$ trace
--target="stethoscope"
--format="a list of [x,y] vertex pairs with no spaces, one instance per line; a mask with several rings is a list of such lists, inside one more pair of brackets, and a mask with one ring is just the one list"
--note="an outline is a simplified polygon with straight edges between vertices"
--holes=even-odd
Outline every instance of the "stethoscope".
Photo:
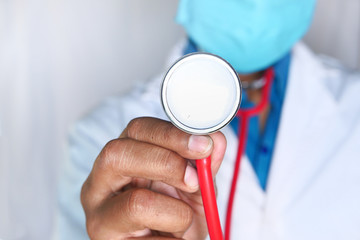
[[211,160],[210,156],[204,159],[196,160],[199,182],[209,234],[211,240],[230,240],[232,212],[234,199],[241,162],[241,157],[245,151],[249,119],[258,114],[268,105],[271,86],[274,75],[273,69],[269,68],[264,75],[264,80],[256,81],[254,85],[244,86],[247,88],[263,88],[262,99],[258,105],[249,109],[240,109],[240,106],[243,87],[237,73],[229,63],[223,59],[215,55],[206,53],[192,53],[181,58],[173,64],[165,75],[162,86],[161,95],[162,103],[165,111],[171,122],[180,129],[191,134],[195,134],[199,135],[212,133],[218,131],[229,123],[236,116],[240,118],[239,125],[239,137],[238,150],[234,168],[233,177],[229,197],[226,216],[225,229],[225,239],[224,237],[221,228],[211,170]]

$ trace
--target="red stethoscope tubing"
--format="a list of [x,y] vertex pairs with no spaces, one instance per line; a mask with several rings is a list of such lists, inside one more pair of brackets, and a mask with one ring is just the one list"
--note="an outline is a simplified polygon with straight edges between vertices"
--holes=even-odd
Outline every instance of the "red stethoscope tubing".
[[[253,108],[247,109],[240,109],[236,115],[241,118],[239,124],[239,136],[238,150],[234,170],[227,208],[225,228],[225,240],[230,240],[231,224],[233,205],[237,183],[240,170],[241,158],[245,150],[248,128],[249,118],[260,113],[269,103],[269,99],[271,86],[274,76],[274,72],[273,68],[268,68],[265,73],[265,78],[266,80],[261,100],[259,104]],[[211,240],[222,240],[224,239],[221,227],[216,201],[216,197],[211,170],[211,159],[210,157],[196,161],[200,188],[204,207],[204,208],[209,234]]]
[[259,104],[253,108],[247,109],[240,109],[237,114],[240,119],[238,131],[240,136],[238,144],[238,151],[235,164],[231,188],[229,196],[226,216],[225,229],[225,240],[230,240],[231,226],[232,215],[234,199],[236,190],[237,182],[240,170],[241,158],[245,150],[248,128],[249,118],[260,113],[269,103],[270,91],[273,79],[274,79],[274,72],[273,68],[268,68],[265,73],[265,80],[266,80],[261,100]]
[[200,188],[203,202],[206,219],[210,238],[212,240],[223,240],[223,235],[222,231],[217,207],[215,190],[213,182],[214,181],[212,176],[211,167],[211,158],[210,156],[204,159],[198,160],[196,162]]

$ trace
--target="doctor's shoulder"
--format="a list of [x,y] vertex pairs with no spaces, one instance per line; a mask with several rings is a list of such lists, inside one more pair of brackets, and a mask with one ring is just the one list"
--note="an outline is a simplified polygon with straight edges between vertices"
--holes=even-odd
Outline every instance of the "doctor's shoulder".
[[[352,69],[348,67],[341,63],[338,59],[325,55],[320,54],[318,57],[327,73],[327,84],[328,88],[332,93],[337,100],[339,100],[351,93],[347,91],[351,88],[355,90],[359,90],[360,86],[360,71],[357,69]],[[356,101],[357,103],[360,101]]]
[[360,71],[355,69],[351,69],[342,64],[339,60],[328,56],[323,55],[319,55],[319,58],[326,73],[324,79],[324,86],[327,90],[340,114],[343,120],[349,124],[353,124],[354,129],[356,125],[360,125]]
[[129,122],[133,119],[140,117],[147,117],[166,118],[162,110],[160,99],[160,90],[161,76],[157,76],[146,82],[138,83],[129,91],[120,95],[107,97],[94,108],[90,110],[87,114],[75,123],[70,133],[70,144],[72,143],[71,139],[73,135],[82,135],[87,138],[97,146],[97,154],[107,142],[113,139],[118,138]]
[[360,117],[360,71],[355,69],[351,69],[347,67],[338,60],[329,56],[321,54],[315,54],[304,42],[299,42],[294,47],[292,51],[292,62],[290,72],[290,79],[296,79],[295,81],[303,83],[296,85],[303,87],[304,93],[302,93],[304,98],[314,95],[318,96],[317,101],[330,108],[334,111],[342,114],[349,119],[356,120],[358,115]]

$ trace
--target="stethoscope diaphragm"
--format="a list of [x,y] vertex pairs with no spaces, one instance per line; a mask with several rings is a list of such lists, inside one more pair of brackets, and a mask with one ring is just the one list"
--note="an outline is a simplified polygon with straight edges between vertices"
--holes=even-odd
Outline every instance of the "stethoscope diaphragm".
[[164,77],[162,86],[161,95],[162,103],[165,111],[172,123],[183,131],[193,134],[207,134],[217,131],[229,123],[235,116],[240,106],[241,98],[241,84],[237,74],[230,64],[223,59],[215,55],[206,53],[194,53],[185,56],[174,63]]

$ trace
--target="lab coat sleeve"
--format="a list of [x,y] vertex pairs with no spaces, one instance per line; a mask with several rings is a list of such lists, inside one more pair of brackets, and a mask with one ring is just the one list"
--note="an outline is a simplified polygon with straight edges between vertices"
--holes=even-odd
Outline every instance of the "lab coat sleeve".
[[55,240],[78,240],[89,239],[86,232],[85,221],[85,216],[80,201],[80,193],[82,185],[91,171],[94,161],[101,150],[107,142],[118,137],[131,119],[138,117],[145,116],[164,118],[164,114],[160,102],[158,93],[151,94],[148,89],[152,87],[158,88],[158,84],[154,84],[147,88],[137,88],[129,94],[123,97],[117,97],[109,99],[74,126],[69,137],[67,155],[59,182],[58,195],[58,213],[56,219]]
[[55,239],[62,240],[82,240],[89,239],[86,232],[85,223],[85,216],[80,201],[80,193],[82,185],[91,171],[94,162],[97,156],[105,144],[110,140],[119,136],[126,123],[122,113],[120,110],[125,102],[122,100],[118,102],[111,100],[105,103],[75,125],[72,130],[68,142],[68,147],[62,173],[60,177],[58,192],[58,213],[56,219],[57,224],[56,228]]

